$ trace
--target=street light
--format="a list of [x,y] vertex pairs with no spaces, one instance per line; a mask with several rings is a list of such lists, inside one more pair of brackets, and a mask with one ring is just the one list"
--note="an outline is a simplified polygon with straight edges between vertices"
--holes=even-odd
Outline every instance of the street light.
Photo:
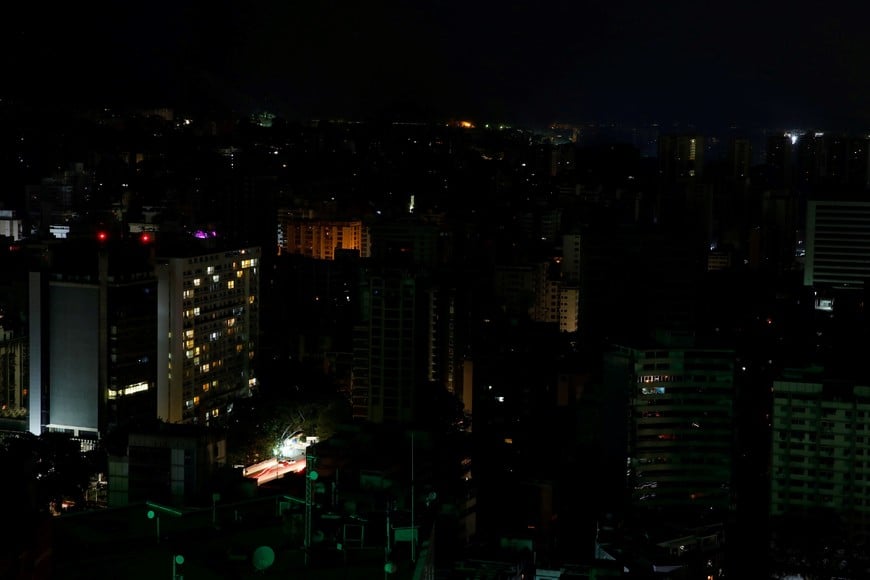
[[183,555],[179,554],[173,555],[172,564],[172,580],[183,580],[183,574],[177,574],[177,567],[183,564],[185,560]]
[[158,544],[160,540],[160,519],[158,514],[153,510],[148,510],[146,514],[147,518],[155,520],[156,528],[156,535]]

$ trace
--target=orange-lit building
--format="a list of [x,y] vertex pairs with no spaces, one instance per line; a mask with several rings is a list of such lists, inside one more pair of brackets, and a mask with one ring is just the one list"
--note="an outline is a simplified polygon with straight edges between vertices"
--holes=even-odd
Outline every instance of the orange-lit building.
[[337,249],[358,250],[363,257],[368,257],[368,237],[361,220],[336,220],[304,218],[289,215],[279,218],[278,241],[278,254],[296,254],[323,260],[333,260]]

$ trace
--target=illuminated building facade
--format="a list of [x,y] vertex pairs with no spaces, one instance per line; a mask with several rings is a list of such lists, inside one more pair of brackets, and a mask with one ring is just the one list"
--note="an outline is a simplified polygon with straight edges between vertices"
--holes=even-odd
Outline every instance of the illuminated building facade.
[[90,240],[63,241],[52,249],[53,265],[41,271],[31,271],[29,277],[29,430],[37,435],[45,431],[62,431],[83,439],[97,439],[111,426],[135,417],[153,417],[156,398],[156,341],[157,283],[149,257],[150,249],[136,242],[125,244],[96,244]]
[[361,220],[333,220],[302,218],[283,214],[279,219],[278,240],[278,254],[296,254],[322,260],[334,260],[336,249],[359,250],[361,257],[368,257],[367,238]]
[[629,415],[627,449],[628,496],[631,504],[641,510],[669,509],[688,513],[728,509],[731,503],[732,455],[734,437],[733,414],[734,388],[734,352],[729,350],[657,347],[635,348],[621,346],[607,356],[613,369],[618,369],[617,377],[627,385]]
[[231,410],[233,399],[249,395],[257,383],[252,367],[259,331],[259,264],[261,251],[258,246],[205,253],[201,250],[186,252],[184,256],[158,257],[156,267],[158,282],[158,385],[157,416],[170,423],[207,423]]
[[26,420],[27,414],[28,372],[27,361],[27,339],[23,336],[15,336],[15,333],[0,326],[0,419]]
[[23,220],[17,217],[14,211],[10,210],[0,210],[0,237],[8,237],[15,241],[21,240],[25,232]]
[[870,523],[870,385],[839,381],[827,381],[817,374],[804,373],[797,376],[785,376],[773,384],[772,440],[772,467],[770,497],[770,512],[772,516],[808,516],[826,509],[839,515],[849,524],[864,528]]

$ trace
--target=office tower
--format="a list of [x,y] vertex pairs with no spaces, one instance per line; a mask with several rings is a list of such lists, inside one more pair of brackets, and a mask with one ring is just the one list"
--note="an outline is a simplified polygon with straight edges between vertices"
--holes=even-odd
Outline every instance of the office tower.
[[232,410],[233,399],[250,395],[257,382],[252,367],[259,335],[259,264],[261,251],[259,247],[233,247],[223,250],[196,246],[162,253],[155,261],[158,281],[157,390],[157,416],[170,423],[208,423]]
[[619,345],[606,356],[610,388],[628,390],[627,487],[629,505],[642,512],[658,512],[664,509],[679,521],[681,515],[695,516],[714,511],[720,514],[731,506],[732,456],[734,439],[733,406],[735,392],[734,351],[702,348],[670,348],[658,343],[641,346]]
[[804,285],[820,288],[862,290],[870,274],[870,201],[843,201],[814,199],[807,202],[807,211],[805,240]]
[[837,381],[828,379],[822,369],[811,369],[789,371],[773,384],[770,514],[775,517],[787,516],[810,518],[825,510],[840,518],[848,525],[865,528],[870,519],[870,440],[867,429],[870,424],[870,386],[867,382]]
[[110,427],[136,417],[154,417],[156,396],[157,283],[150,260],[150,245],[135,240],[123,241],[81,239],[59,242],[50,249],[51,259],[43,269],[29,273],[29,373],[30,431],[38,435],[44,431],[63,431],[85,439],[97,439]]

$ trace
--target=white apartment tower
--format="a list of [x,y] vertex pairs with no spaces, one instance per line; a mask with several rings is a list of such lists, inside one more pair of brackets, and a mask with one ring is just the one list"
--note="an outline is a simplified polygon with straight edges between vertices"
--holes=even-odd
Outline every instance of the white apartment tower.
[[252,368],[259,330],[259,264],[261,251],[258,246],[238,249],[158,258],[156,266],[158,278],[158,417],[170,423],[207,423],[231,410],[234,398],[248,396],[257,383]]

